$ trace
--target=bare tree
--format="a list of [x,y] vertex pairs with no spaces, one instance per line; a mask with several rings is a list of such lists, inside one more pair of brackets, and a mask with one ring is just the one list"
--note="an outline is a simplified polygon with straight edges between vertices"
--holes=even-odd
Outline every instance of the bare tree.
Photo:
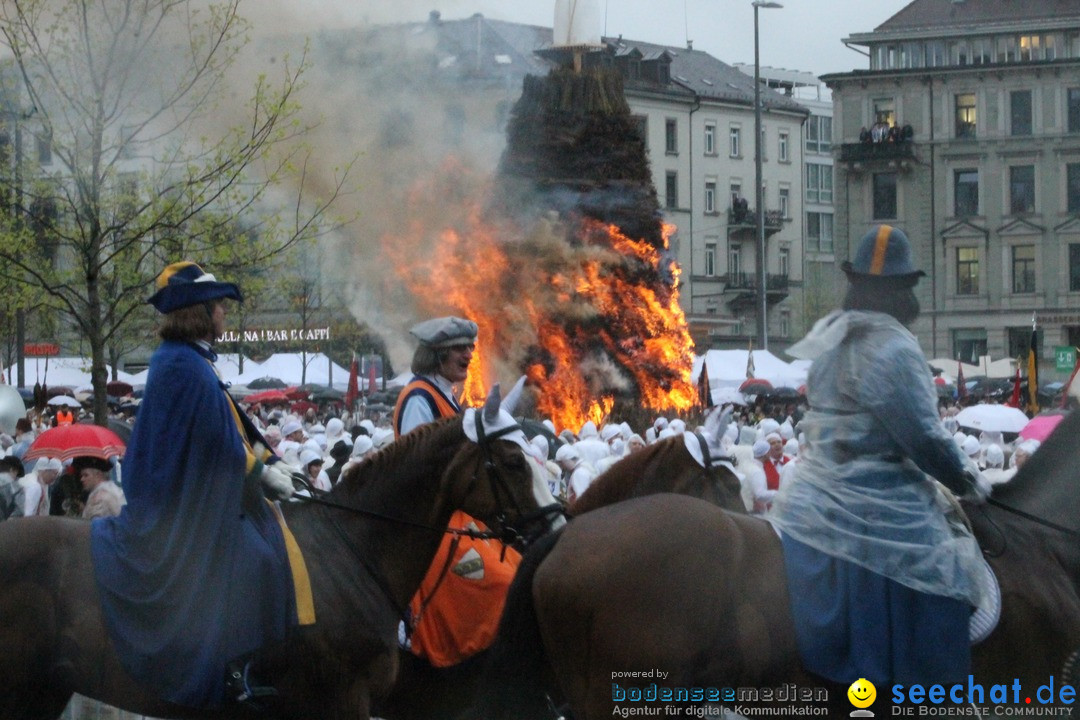
[[145,342],[150,313],[145,304],[155,276],[166,263],[191,258],[236,281],[286,250],[332,229],[331,206],[348,178],[349,164],[321,179],[318,198],[310,192],[309,152],[302,140],[309,127],[300,121],[296,97],[306,65],[306,52],[295,62],[286,57],[275,65],[279,78],[256,74],[241,97],[234,91],[247,69],[241,64],[248,25],[239,12],[242,1],[142,0],[5,0],[0,6],[0,37],[12,57],[8,86],[29,110],[38,140],[47,144],[49,161],[19,172],[21,202],[0,251],[0,265],[11,267],[11,277],[41,286],[72,328],[90,347],[97,422],[106,421],[107,354],[118,355],[135,339]]

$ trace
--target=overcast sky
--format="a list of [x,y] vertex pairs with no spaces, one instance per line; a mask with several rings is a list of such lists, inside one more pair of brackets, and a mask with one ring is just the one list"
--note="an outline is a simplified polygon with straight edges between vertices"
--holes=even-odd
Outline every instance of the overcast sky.
[[[912,0],[780,0],[784,8],[759,10],[761,65],[823,74],[868,68],[867,58],[844,46],[840,40],[854,33],[871,32]],[[753,9],[750,0],[590,0],[599,4],[601,17],[606,14],[606,27],[599,30],[603,34],[675,46],[684,46],[688,37],[696,47],[727,63],[753,63]],[[439,10],[446,19],[460,19],[479,12],[490,18],[548,26],[553,26],[555,0],[307,0],[292,7],[304,9],[301,22],[317,24],[324,23],[400,22],[425,20],[431,10]]]

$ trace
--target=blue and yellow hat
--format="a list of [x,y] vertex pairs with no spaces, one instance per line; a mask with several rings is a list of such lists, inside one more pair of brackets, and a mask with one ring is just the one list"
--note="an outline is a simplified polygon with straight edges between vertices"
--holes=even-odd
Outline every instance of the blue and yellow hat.
[[882,224],[873,227],[860,241],[855,253],[853,262],[844,262],[841,267],[844,272],[850,276],[893,278],[909,278],[914,282],[917,278],[926,275],[923,271],[916,269],[912,261],[911,244],[905,233],[898,228]]
[[222,298],[230,298],[242,302],[242,296],[238,286],[232,283],[218,282],[214,275],[204,272],[200,266],[190,261],[182,261],[168,265],[157,278],[155,283],[157,290],[148,300],[160,313],[168,313],[178,309]]

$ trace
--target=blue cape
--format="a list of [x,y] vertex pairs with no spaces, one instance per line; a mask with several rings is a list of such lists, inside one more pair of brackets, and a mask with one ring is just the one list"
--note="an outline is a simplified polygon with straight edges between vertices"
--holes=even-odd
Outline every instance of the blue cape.
[[94,520],[91,532],[91,552],[106,625],[124,668],[136,681],[170,702],[197,708],[220,705],[224,698],[225,665],[229,660],[283,637],[297,621],[295,599],[282,531],[270,505],[250,491],[245,497],[245,448],[227,396],[210,363],[196,346],[167,340],[154,352],[143,400],[124,459],[123,474],[127,504],[119,517]]

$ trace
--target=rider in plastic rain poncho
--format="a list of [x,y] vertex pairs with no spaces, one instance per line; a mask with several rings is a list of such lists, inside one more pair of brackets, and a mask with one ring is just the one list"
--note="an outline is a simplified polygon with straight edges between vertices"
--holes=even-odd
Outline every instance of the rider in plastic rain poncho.
[[800,425],[810,443],[793,481],[780,492],[770,518],[781,532],[798,643],[805,667],[818,675],[845,684],[862,677],[878,685],[965,681],[970,669],[968,619],[978,601],[982,561],[976,542],[966,531],[951,527],[944,514],[949,504],[931,475],[956,494],[982,496],[984,486],[977,467],[963,456],[940,422],[929,368],[915,337],[905,327],[920,311],[912,289],[922,274],[913,267],[909,242],[902,231],[885,225],[876,227],[861,240],[853,263],[844,263],[850,286],[843,307],[824,318],[788,353],[813,360],[808,379],[809,410]]

